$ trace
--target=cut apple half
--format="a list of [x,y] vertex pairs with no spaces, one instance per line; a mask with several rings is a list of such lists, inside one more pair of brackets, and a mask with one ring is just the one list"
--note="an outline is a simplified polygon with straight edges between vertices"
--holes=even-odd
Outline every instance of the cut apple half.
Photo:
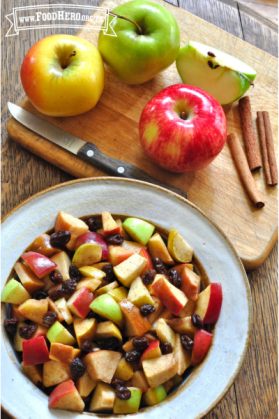
[[176,62],[177,69],[183,83],[201,88],[210,94],[222,105],[228,104],[233,102],[242,96],[249,88],[252,85],[257,73],[253,68],[232,56],[215,48],[193,41],[189,41],[185,47],[180,49]]

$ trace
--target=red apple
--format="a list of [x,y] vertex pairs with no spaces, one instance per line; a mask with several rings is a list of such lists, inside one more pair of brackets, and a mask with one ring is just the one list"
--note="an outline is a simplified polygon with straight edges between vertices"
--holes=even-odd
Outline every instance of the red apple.
[[113,245],[109,245],[109,257],[108,255],[109,262],[111,265],[116,266],[118,265],[133,255],[134,253],[133,249],[129,249],[121,247],[122,246]]
[[82,245],[86,243],[91,243],[96,244],[102,247],[102,260],[104,260],[108,259],[108,246],[103,237],[101,234],[94,232],[87,232],[78,237],[75,244],[75,250],[76,250]]
[[71,312],[72,313],[77,316],[84,319],[87,315],[89,313],[90,309],[89,305],[91,304],[94,299],[94,295],[93,294],[88,288],[84,287],[75,292],[70,298],[67,302],[67,306]]
[[211,95],[196,87],[180,84],[168,86],[147,103],[142,112],[139,125],[139,132],[141,144],[144,151],[156,164],[168,170],[179,173],[200,170],[208,166],[221,151],[226,141],[227,129],[226,117],[221,106]]
[[24,261],[30,268],[38,277],[40,279],[46,276],[57,267],[57,264],[51,260],[47,257],[38,253],[31,251],[28,252],[23,254],[22,253],[21,257]]
[[212,324],[216,323],[219,317],[220,312],[222,304],[222,285],[219,283],[211,283],[208,287],[199,294],[195,310],[195,314],[198,314],[205,324]]
[[46,344],[46,342],[43,336],[42,336],[32,339],[26,340],[22,342],[23,356],[23,362],[24,366],[35,365],[41,364],[49,361],[49,353],[48,348]]
[[149,270],[154,269],[154,267],[150,256],[148,252],[145,248],[141,248],[139,254],[140,256],[144,257],[147,261],[148,262],[141,275],[142,277],[146,271]]
[[151,341],[148,347],[143,353],[140,359],[139,363],[139,367],[141,367],[144,360],[151,359],[158,357],[162,355],[160,347],[160,341],[158,340],[153,340],[155,341]]
[[155,294],[161,301],[167,309],[168,308],[174,315],[178,315],[183,308],[187,302],[187,299],[184,293],[174,286],[165,278],[162,277],[152,284],[152,287]]
[[49,401],[48,406],[51,408],[56,408],[66,410],[82,412],[85,406],[85,405],[76,388],[72,380],[67,380],[56,387],[52,392],[49,397]]
[[203,329],[199,329],[195,334],[193,349],[192,353],[191,364],[194,366],[198,365],[202,360],[207,352],[213,337],[213,335]]
[[103,211],[102,213],[102,217],[103,233],[105,237],[108,237],[112,235],[120,234],[121,232],[119,225],[116,222],[113,218],[111,214],[107,211]]
[[187,297],[188,298],[194,301],[197,301],[200,290],[201,280],[200,276],[199,276],[194,272],[186,267],[185,267],[182,272],[181,277],[181,285],[180,289],[184,292]]

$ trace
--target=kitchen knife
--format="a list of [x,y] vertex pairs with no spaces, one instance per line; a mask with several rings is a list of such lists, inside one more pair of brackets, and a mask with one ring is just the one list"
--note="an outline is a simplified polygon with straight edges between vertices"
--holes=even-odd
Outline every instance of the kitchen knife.
[[10,102],[7,103],[10,112],[15,119],[23,125],[41,136],[83,159],[92,165],[106,172],[111,175],[121,177],[135,179],[155,184],[162,187],[170,190],[180,195],[184,198],[187,198],[186,192],[181,189],[171,185],[166,184],[152,177],[145,172],[131,164],[112,158],[102,153],[93,143],[84,141],[54,125],[42,119],[18,106]]

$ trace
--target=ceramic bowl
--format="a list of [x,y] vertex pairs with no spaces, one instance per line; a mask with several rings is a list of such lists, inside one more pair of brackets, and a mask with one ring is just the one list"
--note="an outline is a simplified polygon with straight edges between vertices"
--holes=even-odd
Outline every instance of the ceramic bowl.
[[[157,406],[146,408],[133,415],[133,419],[139,419],[143,417],[166,419],[172,418],[197,419],[202,417],[212,409],[222,398],[233,383],[240,369],[247,351],[251,335],[252,325],[252,302],[249,284],[243,266],[232,245],[222,231],[201,211],[188,201],[169,191],[146,183],[128,179],[112,178],[95,178],[69,182],[46,190],[23,202],[6,216],[2,224],[2,289],[16,261],[29,244],[40,234],[52,228],[58,211],[62,210],[78,217],[91,214],[100,214],[104,209],[114,214],[139,217],[145,219],[166,230],[177,229],[194,250],[195,254],[205,270],[211,282],[221,282],[223,291],[223,303],[219,319],[214,330],[214,337],[209,351],[203,361],[186,380],[180,388]],[[2,324],[2,405],[5,411],[16,419],[59,418],[79,418],[80,414],[60,410],[48,409],[48,397],[34,386],[24,374],[15,356]],[[99,415],[83,412],[85,418]],[[2,304],[2,318],[5,317],[5,304]]]

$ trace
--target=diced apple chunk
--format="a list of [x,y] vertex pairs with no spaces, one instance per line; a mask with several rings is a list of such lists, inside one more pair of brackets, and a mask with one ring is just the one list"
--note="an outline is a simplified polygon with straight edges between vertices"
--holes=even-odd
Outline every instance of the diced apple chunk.
[[141,336],[145,333],[149,331],[151,327],[151,325],[147,319],[147,318],[142,316],[138,307],[131,302],[127,299],[123,299],[119,304],[126,321],[125,328],[125,332],[126,336]]
[[169,326],[176,332],[182,335],[186,334],[187,335],[191,338],[193,338],[195,333],[197,329],[196,328],[193,324],[190,316],[183,318],[177,318],[169,320],[166,321]]
[[122,341],[122,335],[120,331],[116,325],[111,321],[107,321],[105,322],[101,322],[97,324],[96,334],[95,335],[94,339],[98,341],[98,340],[107,339],[113,337],[117,338],[121,343]]
[[168,249],[171,255],[176,262],[185,263],[191,262],[193,255],[193,250],[180,235],[177,230],[173,229],[172,229],[169,234],[168,239]]
[[143,396],[143,400],[142,400],[144,404],[149,406],[153,406],[159,403],[167,397],[166,391],[163,385],[161,385],[155,388],[149,388],[145,394]]
[[60,299],[55,301],[55,304],[59,309],[63,317],[67,324],[71,324],[73,323],[73,319],[71,313],[68,308],[67,305],[66,299],[64,297]]
[[174,318],[174,316],[170,310],[166,308],[165,308],[158,318],[156,319],[152,325],[151,332],[156,331],[157,326],[160,319],[169,320]]
[[109,263],[110,263],[114,266],[116,266],[118,265],[127,259],[135,253],[132,249],[123,248],[119,246],[113,245],[109,245],[109,259],[108,257]]
[[156,330],[157,335],[160,341],[164,343],[170,343],[173,349],[175,345],[175,333],[168,325],[165,320],[166,319],[159,319],[158,324]]
[[102,247],[99,245],[91,243],[87,243],[82,245],[76,250],[72,260],[72,264],[74,265],[78,268],[80,268],[86,265],[91,265],[100,261],[101,261],[102,255]]
[[194,301],[197,301],[200,290],[201,283],[201,279],[197,274],[186,267],[185,267],[181,275],[181,285],[180,289],[184,292],[187,297],[188,298]]
[[38,290],[43,288],[44,286],[44,282],[39,279],[38,278],[32,270],[26,265],[22,263],[18,262],[14,265],[15,272],[17,273],[17,274],[22,284],[27,291],[28,293],[32,295],[34,293]]
[[187,298],[184,293],[174,286],[168,281],[164,278],[160,278],[156,283],[153,283],[153,289],[155,294],[162,302],[174,315],[178,315],[185,305],[187,301]]
[[149,388],[149,386],[144,374],[143,371],[138,371],[134,372],[132,379],[131,377],[131,382],[132,386],[137,388],[141,389],[142,393],[145,393]]
[[146,259],[136,254],[134,254],[126,260],[113,268],[115,274],[117,278],[124,286],[129,287],[134,279],[141,274],[147,263]]
[[70,278],[69,272],[69,268],[71,264],[71,260],[65,251],[60,251],[60,252],[51,257],[51,260],[56,263],[57,267],[56,269],[58,269],[61,274],[63,278],[63,281],[69,280]]
[[206,289],[199,294],[196,307],[195,314],[198,314],[205,324],[212,324],[216,323],[219,317],[220,312],[222,304],[222,285],[219,283],[211,283]]
[[79,348],[81,348],[82,343],[85,341],[91,341],[93,340],[96,333],[97,326],[97,322],[95,318],[83,319],[76,317],[73,318],[73,323],[77,341]]
[[181,335],[177,333],[175,336],[175,345],[173,353],[174,359],[175,357],[178,361],[178,365],[177,374],[180,376],[184,373],[187,368],[191,365],[191,351],[185,350],[182,345],[181,340]]
[[194,300],[187,299],[187,301],[185,305],[178,315],[181,319],[182,318],[190,316],[195,313],[196,306],[196,302],[192,301]]
[[127,400],[122,400],[116,397],[115,399],[114,406],[113,410],[114,414],[129,414],[138,412],[141,400],[141,397],[142,393],[140,389],[131,387],[126,387],[130,390],[131,394],[131,397]]
[[143,370],[147,379],[148,383],[151,388],[155,388],[162,384],[177,374],[178,366],[178,360],[174,358],[173,353],[170,354],[161,356],[161,357],[143,361]]
[[94,296],[97,297],[100,295],[104,294],[115,289],[119,287],[119,285],[117,281],[114,281],[105,286],[97,289],[94,293]]
[[90,311],[89,307],[93,300],[94,300],[94,295],[88,288],[84,287],[80,289],[74,292],[74,293],[67,302],[67,306],[71,313],[78,317],[82,318],[84,319]]
[[115,393],[114,389],[110,385],[103,383],[98,383],[94,391],[92,399],[90,404],[89,411],[92,412],[111,412],[113,409],[115,398]]
[[122,358],[119,362],[117,366],[117,368],[114,375],[114,379],[119,379],[125,381],[126,381],[130,380],[133,376],[134,373],[133,370],[132,366],[124,359],[126,358]]
[[40,366],[36,365],[24,366],[23,362],[22,361],[21,366],[26,374],[35,385],[38,385],[38,383],[43,383],[42,371],[41,370]]
[[57,386],[49,396],[49,408],[55,408],[65,410],[73,411],[82,412],[85,406],[85,405],[76,388],[72,379],[62,383]]
[[61,383],[70,379],[71,379],[71,374],[69,365],[65,363],[63,363],[51,360],[51,361],[44,363],[43,372],[43,383],[45,387],[49,387],[60,384]]
[[88,288],[92,293],[101,285],[101,279],[86,277],[77,283],[76,290],[78,290],[84,287]]
[[104,350],[94,352],[90,353],[84,357],[83,361],[91,377],[95,381],[102,381],[106,383],[110,384],[115,373],[118,364],[122,356],[122,354],[114,351]]
[[17,281],[13,278],[5,285],[5,286],[2,292],[1,297],[1,301],[4,302],[18,305],[23,303],[27,300],[31,298],[31,296],[30,295],[22,285],[22,284]]
[[61,230],[65,230],[70,232],[71,234],[71,238],[69,242],[66,246],[68,249],[73,251],[75,246],[76,239],[81,235],[87,232],[89,229],[85,222],[73,216],[62,211],[60,211],[57,216],[56,219],[54,229],[56,231]]
[[155,311],[148,316],[147,317],[148,321],[152,324],[157,320],[164,310],[164,308],[165,308],[163,304],[159,298],[155,296],[152,296],[153,302],[154,302],[155,310]]
[[102,213],[102,217],[103,233],[105,237],[108,237],[112,235],[119,234],[120,234],[120,228],[115,221],[112,216],[108,211],[103,211]]
[[128,297],[127,297],[131,302],[139,307],[140,307],[146,304],[154,305],[153,299],[152,298],[148,290],[144,284],[143,283],[141,277],[138,276],[132,283],[129,290]]
[[152,258],[152,259],[159,258],[163,263],[171,265],[174,265],[174,262],[162,238],[158,233],[155,233],[150,239],[147,244],[149,252]]
[[44,326],[43,319],[44,315],[47,313],[48,309],[48,300],[46,299],[41,300],[29,299],[19,306],[18,311],[25,317],[30,320],[40,324]]
[[88,372],[86,371],[84,375],[76,380],[76,387],[81,397],[84,398],[88,396],[93,391],[97,384],[97,381],[93,381]]

